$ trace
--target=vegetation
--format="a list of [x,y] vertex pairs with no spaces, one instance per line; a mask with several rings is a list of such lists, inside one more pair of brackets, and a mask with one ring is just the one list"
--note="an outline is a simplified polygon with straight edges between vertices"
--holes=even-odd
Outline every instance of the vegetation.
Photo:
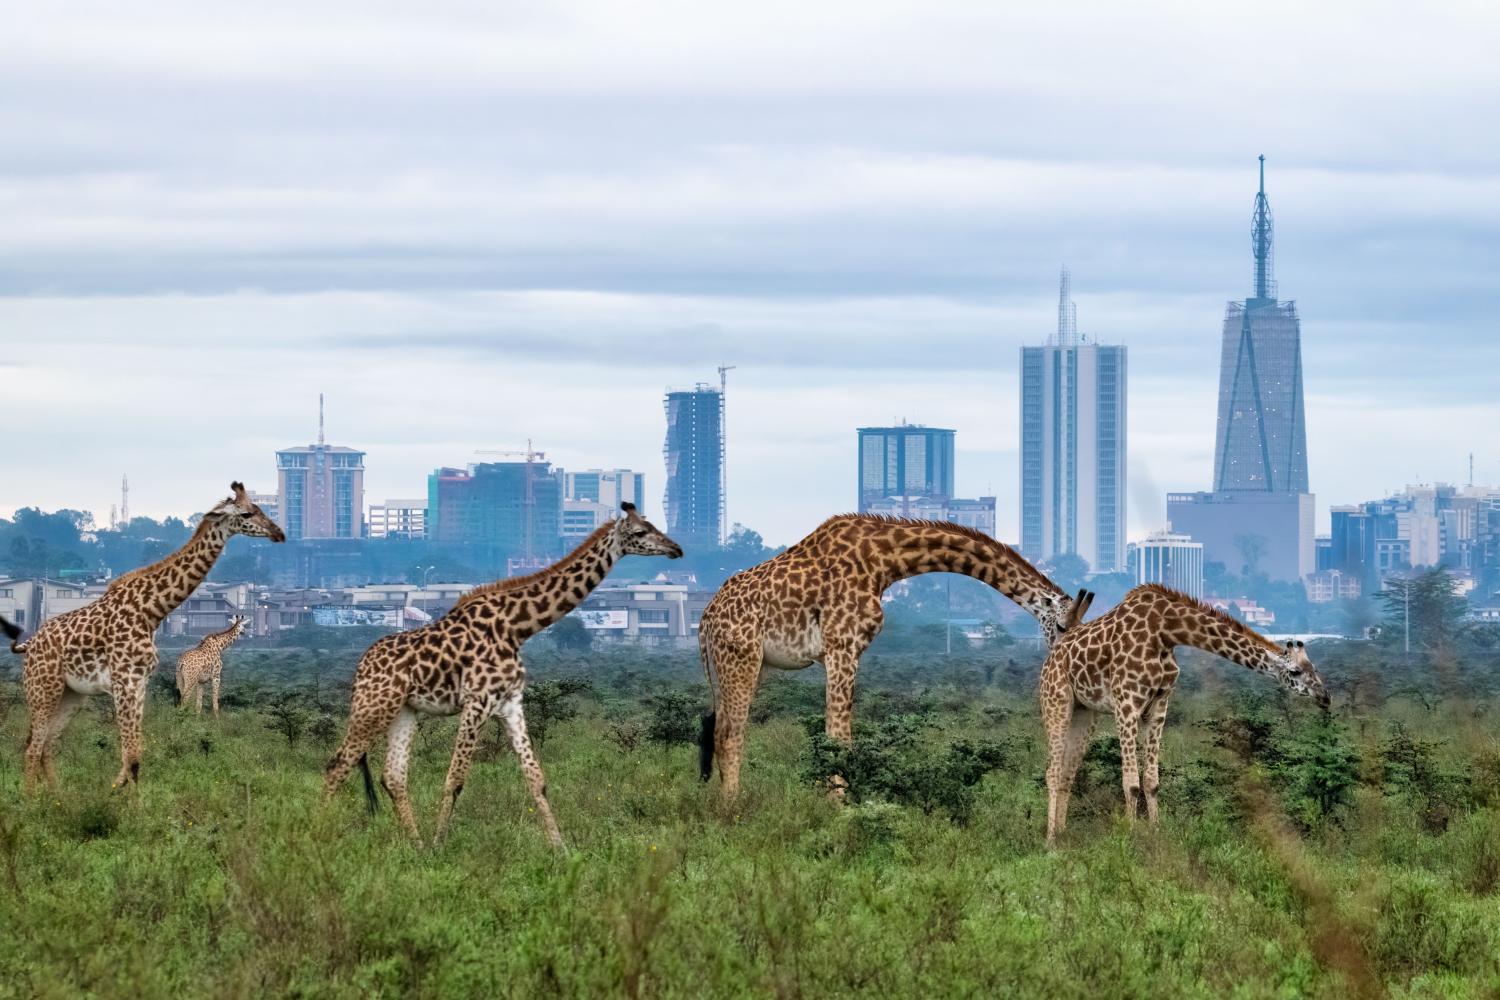
[[[152,687],[141,789],[110,793],[116,750],[106,699],[94,699],[62,739],[60,793],[21,799],[18,750],[26,721],[12,656],[0,668],[0,995],[603,996],[840,995],[1478,997],[1500,993],[1500,742],[1493,727],[1500,663],[1385,652],[1379,644],[1324,644],[1314,650],[1337,695],[1331,718],[1240,669],[1188,655],[1166,734],[1160,826],[1129,828],[1122,819],[1117,744],[1105,725],[1084,760],[1061,850],[1043,849],[1045,751],[1035,708],[1036,652],[1024,644],[954,657],[875,649],[862,669],[854,750],[822,739],[820,673],[769,676],[755,706],[742,801],[725,810],[697,779],[694,717],[705,699],[696,657],[685,651],[612,647],[579,650],[535,640],[528,710],[569,854],[551,853],[504,739],[489,740],[470,777],[448,842],[437,851],[409,847],[386,805],[372,818],[351,783],[327,810],[318,808],[322,765],[338,737],[358,645],[231,652],[221,721],[175,710],[164,687]],[[454,737],[453,719],[424,722],[413,747],[412,788],[429,833]],[[849,782],[845,806],[831,805],[822,788],[832,772]]]

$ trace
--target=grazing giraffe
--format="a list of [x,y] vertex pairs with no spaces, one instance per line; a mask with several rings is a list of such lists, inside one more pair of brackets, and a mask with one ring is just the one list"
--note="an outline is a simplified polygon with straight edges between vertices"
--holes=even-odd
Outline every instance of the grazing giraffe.
[[[1301,641],[1288,641],[1283,648],[1232,617],[1180,592],[1153,583],[1135,587],[1112,610],[1064,634],[1049,652],[1041,673],[1040,699],[1050,758],[1046,776],[1049,793],[1047,842],[1050,846],[1064,829],[1072,783],[1092,735],[1098,711],[1113,713],[1119,737],[1126,816],[1134,823],[1142,791],[1149,820],[1158,818],[1159,750],[1169,698],[1179,673],[1173,650],[1182,645],[1212,653],[1269,676],[1297,694],[1313,697],[1326,709],[1330,699]],[[1144,781],[1140,772],[1138,738],[1144,721]]]
[[[736,796],[750,705],[764,668],[800,669],[820,660],[826,668],[826,732],[846,744],[852,743],[852,706],[859,658],[883,627],[881,596],[895,581],[930,572],[954,572],[981,580],[1035,615],[1049,644],[1084,609],[1012,549],[975,529],[950,523],[849,514],[832,517],[788,550],[727,580],[704,611],[699,628],[700,657],[714,700],[714,709],[704,717],[700,743],[701,776],[709,780],[715,755],[719,760],[723,800]],[[833,779],[831,793],[841,795],[842,779]]]
[[248,623],[247,616],[234,616],[228,629],[205,636],[195,647],[181,653],[176,664],[176,686],[180,707],[186,709],[189,697],[196,693],[196,713],[201,715],[203,708],[203,683],[212,682],[212,714],[218,718],[223,651],[244,634]]
[[521,699],[526,677],[520,654],[522,643],[574,609],[604,578],[618,559],[626,555],[681,557],[682,548],[638,514],[633,504],[622,503],[623,516],[599,527],[572,552],[553,565],[531,575],[488,584],[469,592],[442,619],[420,628],[383,637],[371,646],[357,666],[345,739],[326,769],[324,801],[331,797],[357,763],[362,769],[370,811],[377,806],[367,755],[372,744],[384,733],[388,744],[381,782],[392,798],[402,824],[414,841],[422,841],[407,790],[409,752],[418,714],[461,716],[433,844],[444,838],[484,723],[497,714],[503,721],[551,843],[561,850],[562,839],[547,799],[544,777],[527,735]]
[[137,782],[141,756],[141,727],[147,682],[159,663],[153,635],[162,621],[198,588],[233,534],[284,541],[284,532],[249,499],[242,484],[234,482],[231,495],[204,515],[189,542],[166,558],[118,577],[95,602],[47,621],[24,642],[12,643],[12,651],[26,655],[21,675],[30,712],[22,785],[30,791],[39,775],[52,787],[56,782],[53,760],[57,738],[88,696],[108,692],[113,698],[119,734],[122,765],[114,786]]

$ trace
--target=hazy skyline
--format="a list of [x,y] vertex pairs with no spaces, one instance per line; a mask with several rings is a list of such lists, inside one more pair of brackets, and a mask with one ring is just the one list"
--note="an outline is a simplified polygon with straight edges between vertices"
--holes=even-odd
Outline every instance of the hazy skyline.
[[10,413],[0,515],[23,505],[90,508],[102,523],[128,472],[134,514],[185,514],[207,508],[234,478],[274,490],[274,450],[314,439],[319,390],[328,394],[328,440],[368,451],[367,501],[421,495],[432,467],[473,461],[475,449],[537,446],[564,467],[625,466],[647,473],[649,514],[661,515],[664,387],[714,380],[716,364],[730,363],[728,515],[782,544],[855,503],[855,427],[898,419],[957,428],[957,491],[998,495],[1000,536],[1017,538],[1018,349],[1053,332],[1059,266],[1071,267],[1080,331],[1129,347],[1130,536],[1162,524],[1164,491],[1210,488],[1223,302],[1251,292],[1249,232],[1258,154],[1266,153],[1281,298],[1296,299],[1302,319],[1310,473],[1320,512],[1425,480],[1465,481],[1470,450],[1479,481],[1500,481],[1496,267],[1500,265],[1499,70],[1489,55],[1500,14],[1480,4],[1419,10],[1364,5],[1033,9],[879,4],[516,8],[474,3],[223,6],[160,2],[146,10],[88,3],[11,15],[0,47],[0,383]]

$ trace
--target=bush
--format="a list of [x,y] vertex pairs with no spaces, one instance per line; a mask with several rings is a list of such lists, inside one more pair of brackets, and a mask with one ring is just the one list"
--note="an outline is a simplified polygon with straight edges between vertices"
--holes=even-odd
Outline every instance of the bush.
[[1275,773],[1281,778],[1289,814],[1306,830],[1336,818],[1336,813],[1347,804],[1358,781],[1359,758],[1350,744],[1342,725],[1329,715],[1321,715],[1304,736],[1292,742],[1281,755],[1281,762]]
[[578,715],[578,707],[572,699],[578,695],[593,691],[590,681],[574,678],[530,682],[526,686],[523,701],[528,734],[533,745],[538,747],[544,743],[554,724],[571,720]]
[[1002,743],[959,740],[940,750],[923,745],[918,736],[925,723],[917,717],[908,715],[884,720],[871,729],[862,726],[853,746],[847,746],[820,733],[811,733],[802,771],[809,780],[830,784],[836,775],[846,783],[848,796],[855,802],[881,798],[920,808],[925,814],[941,811],[962,825],[973,815],[974,788],[987,773],[1009,765],[1012,749]]
[[669,691],[651,696],[648,700],[652,714],[646,729],[646,738],[652,742],[664,746],[696,744],[699,738],[700,726],[700,709],[696,698],[682,691]]
[[1443,832],[1459,806],[1468,800],[1469,780],[1464,776],[1443,769],[1437,758],[1438,742],[1416,738],[1400,721],[1391,725],[1391,736],[1378,750],[1377,759],[1381,769],[1383,783],[1388,791],[1406,797],[1417,811],[1425,829],[1432,833]]

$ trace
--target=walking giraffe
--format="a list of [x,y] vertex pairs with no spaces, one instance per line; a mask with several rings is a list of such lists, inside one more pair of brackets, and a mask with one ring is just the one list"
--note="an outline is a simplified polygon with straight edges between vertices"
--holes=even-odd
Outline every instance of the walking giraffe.
[[538,573],[485,585],[468,593],[442,619],[418,629],[383,637],[370,647],[356,669],[346,736],[326,768],[324,801],[331,797],[357,762],[362,769],[371,812],[377,804],[366,753],[383,733],[388,746],[381,780],[408,834],[420,844],[421,838],[407,790],[409,752],[418,715],[460,715],[459,727],[434,836],[434,845],[444,838],[484,723],[498,714],[503,721],[550,841],[560,850],[563,842],[546,796],[545,780],[526,731],[521,699],[526,677],[519,650],[526,639],[568,614],[602,581],[617,560],[626,555],[681,557],[682,548],[640,516],[632,503],[622,503],[623,516],[600,527],[563,559]]
[[[1154,584],[1135,587],[1110,611],[1062,636],[1049,653],[1041,673],[1040,699],[1050,758],[1046,776],[1049,793],[1047,842],[1050,846],[1064,829],[1072,783],[1092,735],[1098,711],[1113,713],[1119,737],[1126,816],[1134,823],[1143,791],[1149,820],[1158,816],[1159,750],[1169,698],[1179,673],[1173,650],[1180,646],[1198,648],[1267,675],[1296,693],[1314,698],[1326,709],[1330,699],[1301,641],[1288,641],[1283,648],[1232,617],[1178,591]],[[1144,723],[1144,781],[1140,768],[1139,726]]]
[[[787,551],[728,579],[703,613],[699,631],[700,656],[715,704],[704,720],[700,743],[701,776],[708,781],[715,755],[719,759],[722,798],[736,796],[750,705],[764,668],[801,669],[821,660],[827,671],[825,730],[831,738],[852,744],[852,706],[859,658],[883,627],[881,594],[898,580],[930,572],[955,572],[980,580],[1022,606],[1039,621],[1044,639],[1049,643],[1085,610],[1012,549],[978,530],[950,523],[851,514],[832,517]],[[842,794],[841,779],[834,779],[832,793]]]
[[284,542],[284,532],[249,499],[242,484],[234,482],[231,495],[204,515],[190,540],[182,548],[154,564],[129,572],[116,579],[95,602],[47,621],[27,641],[12,643],[12,651],[25,654],[21,677],[29,709],[29,727],[24,758],[23,787],[30,791],[39,775],[52,787],[56,782],[53,759],[58,736],[88,696],[109,692],[113,698],[120,742],[121,768],[114,787],[137,781],[141,757],[141,729],[147,681],[159,663],[153,635],[162,621],[198,588],[232,536],[239,534]]
[[243,635],[248,623],[248,617],[236,616],[231,619],[230,628],[205,636],[196,646],[180,654],[176,664],[176,687],[180,707],[186,709],[189,698],[196,692],[196,713],[201,715],[203,708],[203,683],[212,682],[212,713],[217,718],[219,714],[219,699],[222,669],[222,654],[225,649]]

